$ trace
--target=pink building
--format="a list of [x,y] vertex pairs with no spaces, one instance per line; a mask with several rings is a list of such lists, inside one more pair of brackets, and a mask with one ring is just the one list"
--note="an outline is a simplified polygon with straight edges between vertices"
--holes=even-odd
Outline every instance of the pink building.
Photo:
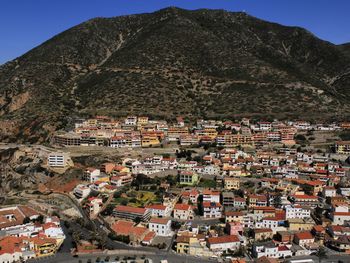
[[239,222],[230,222],[226,224],[227,233],[230,235],[243,235],[243,225]]

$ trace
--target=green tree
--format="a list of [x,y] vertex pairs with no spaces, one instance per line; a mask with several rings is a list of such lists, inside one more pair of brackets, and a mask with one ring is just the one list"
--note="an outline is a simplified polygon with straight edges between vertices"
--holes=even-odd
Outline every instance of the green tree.
[[315,255],[318,257],[319,263],[321,263],[323,259],[327,258],[327,254],[326,250],[322,245],[317,251]]

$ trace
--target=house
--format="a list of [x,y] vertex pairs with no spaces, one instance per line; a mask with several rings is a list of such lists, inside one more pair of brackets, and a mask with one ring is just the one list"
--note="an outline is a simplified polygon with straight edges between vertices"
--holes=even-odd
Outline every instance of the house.
[[171,208],[169,206],[165,206],[161,204],[154,204],[146,207],[146,208],[150,210],[152,218],[153,217],[169,217],[171,214]]
[[276,240],[282,243],[291,243],[293,241],[294,237],[294,231],[277,231],[276,236]]
[[[230,207],[234,207],[234,204],[235,196],[233,192],[222,192],[222,204],[225,208]],[[245,201],[244,199],[244,203],[245,205]]]
[[38,218],[40,215],[37,211],[27,206],[23,206],[19,205],[21,206],[16,206],[0,208],[0,230],[1,230],[5,228],[13,226],[22,225],[26,217],[30,219],[31,220]]
[[349,156],[350,152],[350,141],[337,141],[335,145],[335,147],[336,153],[341,154],[348,154]]
[[115,186],[120,187],[131,184],[133,180],[133,177],[129,174],[123,173],[119,174],[120,175],[110,177],[110,183]]
[[291,246],[283,245],[282,246],[278,246],[278,252],[277,257],[280,258],[287,258],[292,257],[293,253],[291,249],[289,247]]
[[327,228],[327,231],[329,234],[333,239],[337,239],[341,236],[347,235],[345,236],[350,236],[350,227],[346,227],[338,225],[332,225]]
[[269,242],[255,243],[253,245],[252,250],[252,254],[255,258],[259,258],[265,256],[269,258],[278,258],[278,249],[272,241],[267,241]]
[[83,174],[83,175],[82,179],[89,182],[89,183],[93,183],[97,181],[106,182],[108,182],[110,177],[105,174],[100,172],[100,170],[95,168],[87,168]]
[[301,219],[301,218],[288,219],[289,226],[289,230],[292,231],[303,231],[308,230],[310,231],[313,227],[315,225],[315,221],[310,217],[311,218],[305,218]]
[[142,138],[141,143],[142,147],[148,147],[157,146],[161,144],[161,141],[160,141],[158,136],[154,135],[143,135]]
[[94,183],[90,185],[91,190],[99,192],[103,190],[107,185],[110,185],[107,182],[103,181],[95,181]]
[[239,249],[241,245],[240,239],[239,239],[237,235],[232,235],[228,236],[223,236],[215,237],[211,237],[207,239],[207,245],[210,250],[220,252],[224,252],[230,250],[234,251]]
[[211,202],[205,201],[207,202],[203,202],[202,207],[203,205],[203,217],[206,218],[221,218],[222,216],[222,206],[220,203],[216,202]]
[[149,209],[145,208],[140,208],[128,206],[119,205],[114,208],[113,215],[116,217],[130,220],[134,220],[137,218],[145,222],[148,221],[151,216],[151,212]]
[[199,197],[199,193],[198,190],[194,189],[190,189],[192,190],[182,192],[182,193],[181,197],[183,202],[190,201],[193,204],[197,203],[198,197]]
[[350,222],[350,212],[335,212],[331,213],[331,218],[333,223],[331,224],[336,225],[344,225],[346,221]]
[[34,250],[37,257],[44,257],[53,255],[56,252],[57,248],[57,244],[55,239],[41,236],[36,236],[30,239],[34,246]]
[[228,234],[231,235],[237,235],[242,236],[243,234],[243,225],[239,222],[230,222],[226,223],[226,229]]
[[317,196],[301,194],[296,194],[298,195],[292,195],[291,197],[291,201],[295,204],[302,206],[309,206],[314,208],[315,207],[316,207],[319,202]]
[[154,232],[159,236],[170,236],[172,235],[171,226],[171,220],[167,218],[151,218],[149,222],[148,227],[149,230]]
[[250,194],[252,195],[249,195],[247,200],[248,202],[248,206],[250,207],[263,206],[267,206],[267,197],[264,195],[256,195]]
[[312,228],[311,232],[315,238],[315,241],[321,241],[321,243],[322,243],[326,235],[326,231],[325,227],[324,227],[321,225],[316,225]]
[[205,236],[203,235],[198,234],[196,235],[187,234],[183,235],[178,235],[176,239],[176,252],[180,254],[188,254],[194,256],[201,256],[208,257],[212,256],[212,253],[206,245]]
[[187,220],[192,220],[194,216],[193,213],[192,206],[191,206],[187,204],[176,204],[174,207],[173,213],[173,217],[176,219]]
[[208,165],[204,166],[202,173],[204,174],[211,175],[218,175],[220,172],[220,168],[218,166],[214,165]]
[[274,234],[272,230],[273,229],[267,228],[255,228],[257,229],[253,229],[253,237],[255,241],[263,241],[267,239],[272,239]]
[[219,203],[220,201],[220,193],[219,191],[209,190],[205,189],[202,193],[203,200],[203,204],[205,202],[215,202]]
[[344,252],[349,253],[350,249],[350,236],[348,235],[342,235],[344,236],[340,236],[338,239],[334,240],[334,239],[329,242],[329,246],[334,249],[340,252]]
[[295,234],[294,236],[294,240],[293,240],[297,245],[304,246],[308,244],[310,244],[314,243],[314,238],[310,232],[308,231],[304,231],[306,232],[300,232]]
[[228,211],[226,212],[225,213],[225,222],[227,223],[234,222],[238,222],[243,223],[243,212],[241,211]]
[[27,260],[31,258],[35,258],[37,256],[36,255],[33,250],[30,249],[30,245],[28,240],[22,238],[10,236],[5,236],[7,237],[0,237],[0,262],[12,263],[19,262],[22,260],[26,261]]
[[180,186],[181,185],[188,185],[192,186],[198,183],[199,179],[199,178],[198,174],[192,171],[179,171],[178,178]]
[[322,191],[322,195],[325,197],[335,197],[337,195],[336,190],[334,187],[329,186],[325,186]]
[[142,226],[134,226],[134,223],[129,221],[118,220],[111,225],[112,230],[118,235],[121,236],[125,236],[129,237],[131,244],[140,244],[146,237],[150,232],[148,229]]
[[240,188],[240,180],[237,178],[229,177],[225,177],[224,180],[224,188],[227,190],[234,190],[232,189],[236,190]]
[[136,126],[137,124],[137,116],[130,116],[126,117],[126,118],[124,122],[126,125],[132,126]]
[[102,198],[92,197],[88,199],[87,207],[88,207],[90,215],[91,216],[97,215],[100,211],[103,205],[103,201]]
[[53,222],[46,222],[46,223],[42,225],[43,230],[45,235],[50,238],[53,238],[57,240],[61,240],[62,243],[65,238],[65,235],[62,229],[59,224],[59,223],[57,224]]
[[91,191],[91,190],[88,186],[81,184],[79,184],[74,188],[73,193],[76,197],[76,198],[80,199],[84,199],[84,198],[88,197]]
[[263,218],[262,221],[258,222],[256,222],[255,227],[258,228],[269,228],[273,230],[275,230],[278,226],[279,220],[277,218],[273,217],[265,217],[267,218]]

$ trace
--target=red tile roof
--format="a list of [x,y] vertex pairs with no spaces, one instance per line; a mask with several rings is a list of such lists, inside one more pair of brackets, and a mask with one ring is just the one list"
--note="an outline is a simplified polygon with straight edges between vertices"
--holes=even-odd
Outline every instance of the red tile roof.
[[208,243],[211,244],[219,244],[223,243],[240,242],[239,238],[237,237],[239,236],[233,235],[228,235],[230,236],[226,236],[214,237],[208,238]]
[[171,220],[168,218],[151,218],[149,222],[150,223],[160,224],[164,225],[169,224],[167,223]]
[[139,214],[143,215],[146,211],[148,209],[144,208],[140,208],[128,206],[117,205],[119,206],[116,206],[114,210],[120,212],[125,212],[130,213]]
[[307,231],[305,232],[296,233],[295,236],[296,237],[300,240],[311,239],[313,239],[313,237],[311,233]]
[[177,204],[174,206],[174,210],[190,210],[191,208],[191,206],[187,204]]

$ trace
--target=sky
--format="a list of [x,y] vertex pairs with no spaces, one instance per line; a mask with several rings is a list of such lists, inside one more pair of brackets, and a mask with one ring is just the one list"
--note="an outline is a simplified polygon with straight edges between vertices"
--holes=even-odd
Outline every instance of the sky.
[[287,25],[304,27],[320,38],[338,44],[350,42],[350,0],[0,0],[0,65],[21,55],[57,34],[71,27],[94,17],[109,17],[132,14],[151,12],[170,6],[175,6],[187,9],[207,8],[212,9],[224,9],[230,11],[244,11],[251,15],[262,19]]

